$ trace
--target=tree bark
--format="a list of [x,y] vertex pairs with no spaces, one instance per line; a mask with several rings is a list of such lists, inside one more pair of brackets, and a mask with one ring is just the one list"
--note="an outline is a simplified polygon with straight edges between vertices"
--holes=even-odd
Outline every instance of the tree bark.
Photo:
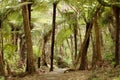
[[80,52],[81,54],[81,63],[79,69],[79,70],[83,70],[88,69],[87,58],[87,52],[89,44],[91,31],[92,29],[92,22],[87,22],[86,27],[86,29],[85,38],[80,51],[82,52]]
[[[115,29],[111,23],[109,23],[109,27],[108,28],[112,39],[115,43],[115,38],[114,33],[115,35]],[[114,23],[113,22],[113,24],[114,24]]]
[[42,65],[44,66],[48,66],[46,60],[46,52],[45,51],[46,45],[51,35],[52,30],[50,30],[50,32],[49,30],[47,34],[46,32],[43,38],[43,42],[42,51]]
[[46,41],[44,37],[43,43],[42,54],[42,66],[47,66],[46,57],[45,48],[47,40]]
[[96,55],[97,58],[97,62],[98,66],[100,62],[101,64],[102,59],[101,52],[101,46],[100,35],[100,31],[97,21],[97,14],[94,18],[94,25],[95,37],[95,47],[96,51],[95,49],[96,53],[97,57]]
[[2,27],[2,23],[0,19],[0,76],[5,76],[5,72],[3,59],[4,58],[3,55],[3,41],[1,29]]
[[74,28],[74,44],[75,50],[74,48],[75,52],[75,60],[77,57],[77,16],[73,16],[75,17],[75,20],[73,24]]
[[22,33],[20,36],[20,44],[19,42],[20,46],[20,57],[22,62],[25,63],[25,60],[26,56],[25,58],[26,53],[25,55],[26,49],[25,37]]
[[40,65],[41,59],[42,58],[38,57],[38,62],[37,60],[38,64],[38,68],[40,68]]
[[95,40],[94,40],[92,35],[91,34],[91,39],[93,52],[92,59],[92,69],[94,70],[96,67],[97,56],[96,53]]
[[54,2],[53,5],[53,16],[52,29],[52,38],[51,51],[51,62],[50,71],[53,71],[53,62],[54,50],[55,37],[55,33],[56,21],[56,11],[57,3]]
[[120,39],[120,36],[119,38],[120,32],[120,8],[119,7],[115,7],[114,9],[116,22],[116,29],[115,33],[116,31],[115,37],[116,35],[115,40],[115,63],[116,61],[115,67],[120,64],[120,54],[119,51],[120,53],[119,49],[120,51],[119,45],[120,47],[120,41],[119,43]]
[[[35,72],[34,58],[33,53],[32,42],[31,38],[30,25],[31,27],[30,22],[29,15],[28,6],[26,5],[22,7],[23,18],[24,24],[24,29],[26,42],[27,48],[27,62],[26,71],[30,74],[34,72]],[[22,0],[22,2],[26,2],[26,0]]]
[[0,76],[4,76],[5,74],[4,69],[4,65],[1,52],[0,50]]
[[11,27],[11,30],[12,34],[11,32],[12,38],[12,43],[15,47],[16,45],[16,51],[15,49],[16,53],[18,49],[18,39],[19,35],[18,37],[19,34],[20,33],[16,32],[20,30],[15,26],[13,25],[15,24],[9,23]]

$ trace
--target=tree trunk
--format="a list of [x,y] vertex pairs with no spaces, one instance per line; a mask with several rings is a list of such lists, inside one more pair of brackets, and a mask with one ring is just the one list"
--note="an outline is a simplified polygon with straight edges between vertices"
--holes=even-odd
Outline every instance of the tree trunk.
[[70,43],[71,47],[70,45],[71,55],[72,61],[74,64],[74,51],[73,42],[73,38],[71,34],[70,39]]
[[40,65],[41,59],[42,58],[38,57],[38,68],[40,68]]
[[74,27],[74,40],[75,52],[75,60],[77,56],[77,16],[74,17],[76,18],[73,25]]
[[13,31],[12,36],[12,43],[15,47],[16,45],[16,51],[15,49],[16,53],[18,49],[18,32],[16,31],[20,31],[16,28],[12,28],[12,33]]
[[20,56],[21,60],[23,63],[24,65],[25,61],[25,57],[26,53],[25,55],[26,50],[26,46],[25,43],[26,45],[25,40],[25,36],[24,35],[20,35],[20,44],[19,42],[20,46]]
[[97,56],[96,53],[95,40],[94,40],[92,35],[91,34],[91,39],[93,52],[92,59],[92,69],[94,70],[96,67]]
[[55,37],[55,32],[56,20],[56,11],[57,3],[55,1],[53,4],[53,16],[52,29],[52,38],[51,51],[51,62],[50,71],[53,71],[53,62],[54,50]]
[[5,74],[4,69],[4,65],[2,57],[1,50],[0,51],[0,76],[4,76]]
[[112,39],[115,43],[115,35],[114,37],[115,33],[115,28],[113,26],[114,23],[110,24],[112,23],[109,23],[109,27],[108,28]]
[[66,41],[68,45],[71,55],[72,63],[74,67],[74,60],[75,62],[73,54],[74,51],[73,48],[74,50],[73,45],[72,35],[71,34],[70,39],[66,39]]
[[98,5],[95,12],[90,16],[92,16],[90,20],[91,21],[86,21],[85,19],[86,23],[86,29],[85,38],[80,49],[80,51],[75,62],[75,64],[79,64],[77,63],[80,62],[80,56],[81,58],[81,63],[79,68],[80,70],[84,70],[88,68],[87,61],[87,52],[89,44],[91,31],[92,29],[93,23],[93,19],[97,14],[100,10],[101,9],[101,5]]
[[[28,6],[26,5],[22,7],[23,18],[24,24],[24,29],[26,41],[27,49],[27,64],[26,68],[27,66],[26,70],[29,74],[35,72],[34,58],[33,53],[32,43],[30,29],[30,25],[31,27],[30,22],[29,15]],[[22,0],[22,2],[26,2],[26,0]]]
[[47,40],[46,41],[44,37],[43,43],[42,54],[42,66],[47,66],[46,57],[45,48]]
[[120,41],[119,43],[120,39],[119,37],[120,35],[120,8],[119,7],[115,7],[114,9],[116,22],[116,31],[114,32],[116,32],[115,36],[116,34],[115,41],[115,63],[116,61],[115,67],[120,64],[120,52],[119,54],[120,50],[119,52],[120,48],[119,49],[120,43]]
[[45,51],[46,45],[51,35],[52,30],[49,31],[49,32],[44,35],[43,40],[42,53],[42,65],[44,66],[48,66],[46,60],[46,52]]
[[97,59],[96,57],[97,60],[97,65],[102,65],[98,63],[101,63],[102,59],[101,52],[101,46],[100,35],[100,31],[97,21],[97,14],[94,18],[94,24],[95,38],[95,47],[96,51],[95,49],[96,53],[97,57],[96,55]]
[[1,26],[2,26],[2,22],[0,21],[0,76],[5,76],[5,72],[3,59],[3,43],[2,32],[1,31],[2,27]]
[[17,46],[18,34],[16,34],[16,30],[17,32],[16,28],[13,28],[11,29],[12,33],[12,44],[16,46]]
[[17,52],[18,48],[18,39],[19,35],[18,31],[21,29],[17,28],[18,27],[13,24],[14,23],[9,23],[9,24],[11,28],[11,33],[12,41],[12,45],[16,46],[16,48],[15,52]]
[[88,69],[87,58],[87,52],[89,44],[91,31],[92,29],[92,22],[87,22],[86,27],[85,39],[84,40],[82,46],[80,50],[81,58],[81,63],[79,69],[79,70],[83,70]]
[[60,52],[59,50],[61,57],[62,61],[64,61],[64,46],[62,44],[60,47]]

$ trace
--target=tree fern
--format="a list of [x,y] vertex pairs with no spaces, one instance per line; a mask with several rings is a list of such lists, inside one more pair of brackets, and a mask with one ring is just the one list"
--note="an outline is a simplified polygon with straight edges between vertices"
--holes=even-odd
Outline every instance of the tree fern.
[[70,35],[74,34],[73,33],[72,31],[69,27],[65,29],[64,28],[59,31],[56,37],[56,45],[60,46],[64,41],[65,40],[70,37]]

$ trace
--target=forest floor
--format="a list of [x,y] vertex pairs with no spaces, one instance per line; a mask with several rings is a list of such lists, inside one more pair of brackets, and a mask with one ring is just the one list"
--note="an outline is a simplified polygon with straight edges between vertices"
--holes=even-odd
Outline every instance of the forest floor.
[[113,68],[115,69],[111,68],[102,68],[94,70],[88,70],[76,71],[72,71],[64,73],[64,72],[66,69],[67,68],[60,69],[59,67],[58,69],[54,69],[54,71],[52,72],[46,72],[42,71],[44,72],[39,71],[36,73],[29,75],[27,75],[23,77],[17,77],[19,76],[15,77],[10,77],[6,80],[120,80],[120,68]]

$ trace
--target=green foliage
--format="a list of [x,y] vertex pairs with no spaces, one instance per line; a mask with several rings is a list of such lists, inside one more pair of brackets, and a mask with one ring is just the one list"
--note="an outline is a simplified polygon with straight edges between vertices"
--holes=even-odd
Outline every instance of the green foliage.
[[9,14],[7,23],[10,25],[15,25],[13,26],[20,29],[22,25],[23,21],[22,17],[21,12],[17,11],[19,12],[15,12],[11,14]]
[[36,58],[42,55],[42,48],[41,46],[39,50],[37,49],[40,47],[37,46],[33,46],[33,50],[35,58]]
[[103,8],[101,17],[102,17],[100,20],[102,25],[104,25],[109,24],[113,17],[113,15],[110,8]]
[[2,33],[4,37],[4,38],[8,38],[6,40],[10,37],[11,32],[11,28],[10,27],[8,23],[7,25],[7,21],[4,21],[2,25]]
[[0,80],[5,80],[5,77],[4,76],[0,76]]
[[49,5],[47,4],[50,4],[46,1],[34,0],[33,5],[32,5],[34,10],[37,11],[45,12],[48,11],[49,7],[48,9]]
[[15,54],[16,46],[15,46],[11,44],[5,44],[4,47],[4,54],[6,59],[13,59],[13,57]]
[[70,37],[71,34],[73,33],[71,29],[67,28],[67,29],[62,28],[64,29],[61,29],[57,35],[56,40],[56,45],[60,45],[64,42],[63,41]]
[[119,80],[119,78],[115,78],[112,80]]
[[111,61],[115,58],[114,57],[113,53],[107,53],[105,56],[105,60],[110,61]]
[[16,49],[17,47],[11,44],[5,44],[4,47],[4,58],[6,62],[10,65],[12,69],[16,69],[17,66],[15,65],[19,65],[16,63],[19,62],[20,58],[19,54],[16,53]]

